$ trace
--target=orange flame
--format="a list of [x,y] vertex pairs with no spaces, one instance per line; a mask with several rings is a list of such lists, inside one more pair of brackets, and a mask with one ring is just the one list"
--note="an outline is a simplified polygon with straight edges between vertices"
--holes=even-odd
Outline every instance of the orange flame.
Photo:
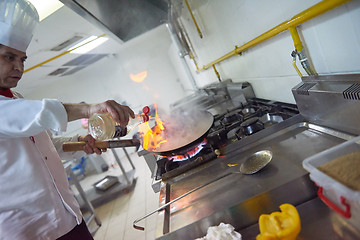
[[172,161],[183,161],[193,157],[194,156],[195,156],[204,148],[203,146],[207,144],[207,141],[205,137],[204,140],[197,146],[193,149],[189,150],[186,154],[182,155],[177,155],[170,157],[174,160]]
[[147,71],[142,71],[144,72],[140,72],[136,74],[132,74],[131,72],[130,77],[132,81],[140,83],[144,81],[144,80],[147,76]]
[[154,103],[155,111],[155,119],[156,123],[155,127],[151,128],[148,122],[145,124],[141,124],[139,127],[139,131],[141,135],[143,143],[142,144],[144,149],[147,150],[159,148],[162,143],[168,142],[161,136],[161,134],[165,129],[163,125],[163,123],[158,115],[157,109],[157,105],[155,104]]

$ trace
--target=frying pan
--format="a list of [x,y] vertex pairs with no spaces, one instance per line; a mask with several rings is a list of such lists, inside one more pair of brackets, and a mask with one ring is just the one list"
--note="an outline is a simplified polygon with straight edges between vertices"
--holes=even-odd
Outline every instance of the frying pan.
[[207,135],[214,121],[214,117],[210,112],[203,110],[192,110],[194,111],[184,112],[178,113],[166,118],[163,122],[165,129],[162,135],[167,142],[161,144],[160,146],[153,149],[146,149],[147,151],[157,155],[165,156],[169,156],[180,155],[184,154],[194,146],[201,143]]

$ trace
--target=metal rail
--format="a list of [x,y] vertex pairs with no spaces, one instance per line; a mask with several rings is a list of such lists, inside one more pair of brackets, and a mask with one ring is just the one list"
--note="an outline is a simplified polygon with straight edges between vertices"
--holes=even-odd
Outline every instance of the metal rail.
[[140,230],[144,230],[146,228],[139,226],[135,225],[139,222],[155,213],[160,211],[164,209],[173,203],[194,192],[217,181],[230,175],[234,173],[240,173],[238,172],[231,172],[214,179],[205,184],[198,187],[180,196],[169,202],[157,209],[149,213],[143,217],[138,219],[133,222],[133,227],[136,229]]

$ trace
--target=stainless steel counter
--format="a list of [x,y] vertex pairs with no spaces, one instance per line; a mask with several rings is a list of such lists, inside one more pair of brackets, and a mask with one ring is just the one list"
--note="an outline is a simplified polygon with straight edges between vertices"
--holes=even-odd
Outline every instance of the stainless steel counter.
[[[288,203],[299,206],[316,198],[316,188],[314,184],[309,178],[308,173],[302,166],[302,161],[306,158],[326,149],[341,143],[352,138],[353,136],[306,122],[301,114],[289,119],[246,138],[233,143],[222,149],[223,156],[176,177],[162,184],[160,196],[160,206],[202,185],[206,186],[177,201],[158,213],[156,235],[157,239],[194,239],[205,235],[208,227],[217,225],[221,222],[230,223],[239,232],[249,228],[244,234],[256,224],[260,215],[278,210],[279,204]],[[270,150],[273,154],[273,158],[269,165],[254,175],[243,175],[238,173],[240,164],[250,155],[261,150]],[[302,216],[302,222],[311,219],[311,211],[309,216]],[[206,184],[219,177],[220,179],[210,184]]]
[[[360,104],[359,95],[360,74],[350,75],[316,76],[304,77],[299,85],[294,87],[292,91],[300,114],[273,125],[258,132],[230,144],[220,150],[222,156],[165,181],[160,181],[160,200],[159,205],[164,209],[157,212],[157,224],[156,235],[157,239],[195,239],[206,235],[207,229],[211,226],[217,226],[222,222],[232,224],[238,232],[242,233],[245,239],[254,239],[258,232],[257,222],[261,214],[279,211],[279,206],[284,203],[293,204],[299,210],[303,229],[300,235],[300,239],[360,239],[358,230],[351,229],[342,218],[322,203],[317,197],[315,184],[310,180],[308,172],[301,166],[304,159],[351,139],[360,133],[358,117]],[[239,173],[239,167],[250,155],[262,150],[268,150],[272,152],[273,158],[265,168],[253,175],[243,175]],[[219,101],[213,101],[214,105],[211,112],[217,114],[227,110]]]

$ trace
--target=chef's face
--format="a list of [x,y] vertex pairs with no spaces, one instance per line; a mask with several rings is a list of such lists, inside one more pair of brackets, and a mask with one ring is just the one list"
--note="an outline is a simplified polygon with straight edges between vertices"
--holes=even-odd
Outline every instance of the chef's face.
[[0,89],[4,90],[7,89],[11,88],[16,87],[18,82],[21,78],[24,71],[24,63],[26,59],[27,58],[26,53],[20,51],[0,44]]

